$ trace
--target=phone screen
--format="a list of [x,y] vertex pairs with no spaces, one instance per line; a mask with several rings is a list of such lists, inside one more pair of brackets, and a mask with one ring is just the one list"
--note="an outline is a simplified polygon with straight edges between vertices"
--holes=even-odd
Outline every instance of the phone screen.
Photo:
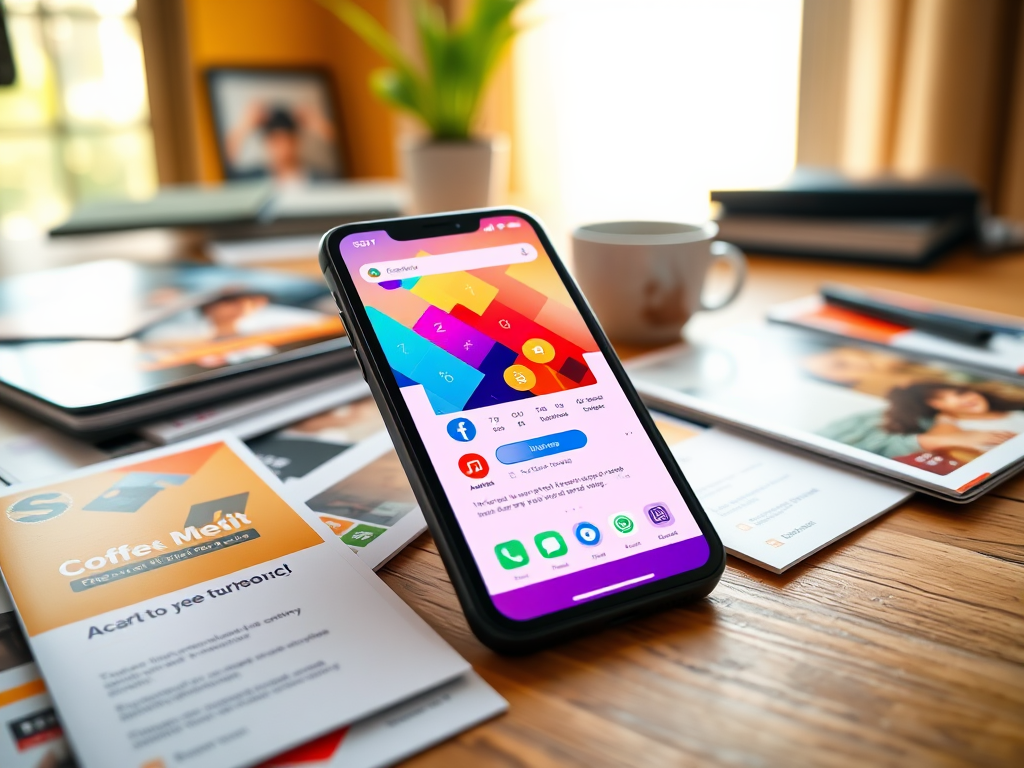
[[343,237],[339,249],[496,609],[511,620],[526,621],[701,567],[710,559],[709,546],[531,224],[523,218],[507,215],[483,218],[476,232],[416,240],[395,240],[382,230]]

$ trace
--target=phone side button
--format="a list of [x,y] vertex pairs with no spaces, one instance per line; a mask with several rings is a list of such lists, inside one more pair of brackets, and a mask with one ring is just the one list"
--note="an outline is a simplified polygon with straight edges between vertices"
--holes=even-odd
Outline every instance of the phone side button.
[[364,381],[367,381],[366,369],[365,368],[362,361],[362,355],[358,350],[353,347],[357,364],[364,379]]

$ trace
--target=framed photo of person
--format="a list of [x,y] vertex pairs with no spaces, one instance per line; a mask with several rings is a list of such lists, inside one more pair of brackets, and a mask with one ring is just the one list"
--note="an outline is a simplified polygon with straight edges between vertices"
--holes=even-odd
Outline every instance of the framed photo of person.
[[267,178],[282,182],[311,181],[343,178],[346,174],[340,148],[340,134],[331,78],[326,71],[314,69],[215,68],[207,71],[207,82],[219,151],[225,178],[229,180]]

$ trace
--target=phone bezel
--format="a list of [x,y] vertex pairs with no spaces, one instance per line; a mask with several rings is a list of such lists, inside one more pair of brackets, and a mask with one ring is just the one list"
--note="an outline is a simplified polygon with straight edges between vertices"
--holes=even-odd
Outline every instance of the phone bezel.
[[[513,206],[452,213],[371,221],[339,226],[324,235],[320,249],[321,268],[344,289],[334,292],[365,374],[375,390],[383,397],[395,423],[388,423],[397,447],[402,440],[410,449],[407,457],[422,485],[420,504],[429,507],[445,541],[437,543],[442,552],[450,546],[453,555],[449,568],[456,568],[475,605],[491,624],[517,635],[542,635],[589,618],[627,613],[631,605],[648,598],[659,597],[720,575],[724,566],[724,550],[720,540],[651,417],[631,383],[619,359],[588,303],[556,252],[541,224],[529,213]],[[519,216],[530,224],[606,359],[621,388],[679,490],[710,547],[708,561],[699,568],[525,621],[511,619],[495,608],[472,553],[386,359],[385,353],[372,329],[352,275],[345,266],[339,249],[342,238],[365,232],[383,231],[398,241],[472,233],[478,230],[481,219],[502,216]]]

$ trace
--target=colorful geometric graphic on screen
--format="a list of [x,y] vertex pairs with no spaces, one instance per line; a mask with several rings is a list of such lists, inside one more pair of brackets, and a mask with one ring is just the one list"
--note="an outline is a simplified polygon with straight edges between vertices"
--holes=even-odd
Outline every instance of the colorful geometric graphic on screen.
[[[597,348],[577,311],[546,296],[530,283],[532,274],[520,270],[515,277],[509,274],[517,265],[435,275],[377,284],[366,310],[400,386],[422,385],[437,415],[479,408],[591,385],[597,382],[582,355]],[[568,334],[587,347],[568,340]]]

